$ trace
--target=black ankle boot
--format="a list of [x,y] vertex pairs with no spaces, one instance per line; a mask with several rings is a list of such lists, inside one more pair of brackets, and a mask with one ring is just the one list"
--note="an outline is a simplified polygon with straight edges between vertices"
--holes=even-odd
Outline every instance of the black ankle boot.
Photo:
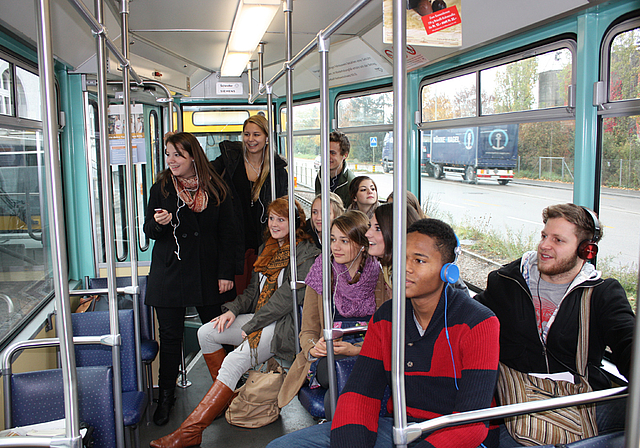
[[168,423],[171,410],[175,402],[175,398],[174,394],[175,388],[169,389],[160,389],[159,391],[158,404],[155,412],[153,418],[154,423],[159,426],[162,426]]

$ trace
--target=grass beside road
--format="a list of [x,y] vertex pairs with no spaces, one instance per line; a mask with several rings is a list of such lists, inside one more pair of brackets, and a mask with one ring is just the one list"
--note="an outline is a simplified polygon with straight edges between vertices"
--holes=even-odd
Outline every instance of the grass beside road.
[[[521,257],[524,252],[537,249],[539,234],[526,234],[521,231],[514,231],[508,228],[502,233],[490,227],[489,222],[489,217],[478,218],[464,221],[456,224],[451,216],[438,211],[437,202],[429,196],[423,204],[423,208],[428,216],[440,219],[451,224],[461,241],[466,240],[471,243],[466,248],[496,262],[503,264]],[[604,257],[597,260],[597,269],[601,271],[604,278],[615,278],[620,282],[625,291],[634,311],[636,310],[636,302],[638,282],[638,265],[634,264],[622,266],[611,257]]]

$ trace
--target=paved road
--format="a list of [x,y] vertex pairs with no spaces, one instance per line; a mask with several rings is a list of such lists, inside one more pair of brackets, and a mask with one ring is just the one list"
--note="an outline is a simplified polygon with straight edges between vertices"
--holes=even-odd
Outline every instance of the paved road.
[[[535,242],[543,226],[541,220],[541,212],[544,207],[556,203],[571,202],[573,196],[572,185],[547,182],[519,180],[503,186],[494,181],[481,181],[477,186],[461,181],[461,177],[454,175],[447,175],[451,177],[440,181],[430,177],[422,177],[421,186],[421,201],[428,201],[429,211],[435,216],[456,224],[470,223],[478,227],[497,229],[505,235],[534,235]],[[600,245],[600,257],[609,257],[623,265],[638,265],[640,249],[640,192],[605,188],[601,194],[600,217],[604,225],[604,237]],[[393,175],[378,172],[368,174],[376,182],[380,198],[386,198],[392,189]],[[315,177],[315,172],[312,168],[312,161],[309,161],[307,172],[300,171],[299,179],[306,177],[312,182]]]

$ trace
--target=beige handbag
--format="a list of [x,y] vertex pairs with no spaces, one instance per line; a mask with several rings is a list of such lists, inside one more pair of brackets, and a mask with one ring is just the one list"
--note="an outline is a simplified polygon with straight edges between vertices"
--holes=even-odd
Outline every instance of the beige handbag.
[[[583,393],[593,391],[588,382],[587,361],[588,353],[589,319],[592,288],[586,288],[582,296],[580,324],[578,339],[576,364],[579,371],[579,383],[575,384],[565,381],[556,381],[546,378],[540,378],[517,371],[501,363],[499,367],[498,394],[501,404],[505,405],[546,399]],[[551,410],[527,415],[505,418],[505,425],[512,437],[522,445],[531,446],[554,444],[566,444],[597,435],[597,428],[595,416],[595,404]]]
[[282,368],[272,357],[270,360],[262,364],[258,370],[250,370],[246,383],[236,390],[237,394],[229,406],[225,414],[227,422],[232,425],[247,428],[257,428],[265,426],[278,419],[280,411],[277,398],[286,374]]

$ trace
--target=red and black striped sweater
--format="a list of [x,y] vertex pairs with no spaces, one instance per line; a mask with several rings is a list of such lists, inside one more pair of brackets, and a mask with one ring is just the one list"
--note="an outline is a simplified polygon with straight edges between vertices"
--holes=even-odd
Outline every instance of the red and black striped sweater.
[[[447,322],[451,350],[445,333],[445,296],[444,291],[424,335],[420,335],[414,319],[411,301],[407,299],[405,337],[405,380],[408,421],[422,421],[449,414],[490,407],[496,385],[499,356],[499,322],[491,311],[465,294],[447,285]],[[363,346],[354,368],[340,396],[331,431],[331,447],[374,447],[382,398],[386,386],[391,386],[391,301],[384,303],[371,319]],[[426,435],[417,446],[422,447],[476,448],[486,439],[488,430],[484,422],[442,429]],[[389,399],[387,411],[392,413],[392,403]]]

